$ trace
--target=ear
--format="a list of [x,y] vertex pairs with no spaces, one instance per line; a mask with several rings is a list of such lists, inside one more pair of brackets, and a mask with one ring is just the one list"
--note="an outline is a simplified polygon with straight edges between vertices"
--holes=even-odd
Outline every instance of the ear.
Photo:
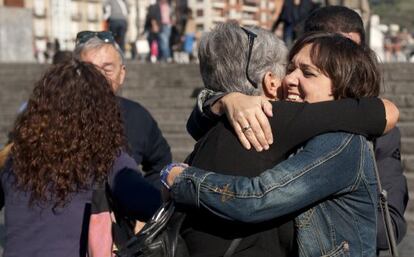
[[126,74],[126,66],[123,64],[122,64],[120,76],[120,86],[122,86],[124,82]]
[[281,79],[276,76],[271,72],[266,72],[264,77],[263,80],[263,89],[264,95],[268,98],[272,100],[276,100],[278,95],[278,91],[281,86]]

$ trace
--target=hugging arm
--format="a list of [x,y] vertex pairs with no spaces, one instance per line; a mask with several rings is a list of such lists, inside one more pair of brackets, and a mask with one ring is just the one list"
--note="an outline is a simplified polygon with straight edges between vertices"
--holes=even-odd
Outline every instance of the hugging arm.
[[161,196],[160,191],[144,179],[137,167],[138,166],[135,161],[131,157],[124,153],[122,153],[115,161],[111,172],[108,177],[108,182],[110,191],[116,205],[122,212],[133,218],[143,221],[149,220],[159,207],[161,204]]
[[[272,116],[272,105],[262,97],[258,96],[248,96],[238,93],[230,93],[224,96],[219,94],[214,94],[210,91],[209,93],[200,93],[198,100],[198,108],[195,108],[187,123],[187,129],[193,136],[196,140],[200,138],[212,127],[218,122],[218,115],[226,113],[227,117],[234,128],[239,140],[246,149],[250,149],[250,144],[257,150],[267,149],[269,145],[273,143],[273,136],[271,127],[267,118]],[[385,99],[381,99],[385,109],[386,125],[383,134],[395,127],[399,117],[399,112],[395,105],[391,102]],[[372,117],[363,114],[363,123],[369,121]],[[248,125],[253,129],[244,132],[241,129]],[[350,119],[346,122],[353,123],[361,121]],[[214,95],[214,101],[207,102]]]
[[132,217],[141,221],[145,221],[149,220],[161,205],[161,198],[160,191],[146,181],[140,173],[136,169],[126,168],[122,168],[114,178],[112,183],[110,183],[111,190],[113,197],[125,213]]
[[[213,91],[208,89],[204,89],[197,95],[197,102],[190,116],[187,121],[186,127],[189,134],[196,140],[198,140],[206,134],[210,129],[216,125],[222,113],[216,113],[211,109],[215,109],[212,106],[219,100],[226,95],[226,93],[218,92]],[[218,104],[214,105],[219,109],[217,105]]]
[[315,136],[323,133],[341,131],[362,135],[366,137],[375,137],[379,136],[383,133],[386,122],[384,105],[380,99],[376,98],[353,99],[349,98],[336,101],[328,101],[311,104],[307,103],[279,102],[274,103],[274,111],[275,117],[270,119],[273,134],[275,135],[275,147],[281,151],[292,151],[305,142]]
[[[187,168],[175,180],[171,192],[172,196],[176,202],[187,205],[203,206],[218,215],[245,222],[259,222],[282,216],[299,210],[336,193],[340,193],[354,182],[358,170],[364,157],[361,153],[366,146],[365,141],[362,137],[343,133],[332,133],[319,136],[309,141],[303,150],[295,156],[264,172],[260,176],[252,178],[233,176],[228,176],[206,171],[192,167]],[[344,172],[334,172],[340,170]]]

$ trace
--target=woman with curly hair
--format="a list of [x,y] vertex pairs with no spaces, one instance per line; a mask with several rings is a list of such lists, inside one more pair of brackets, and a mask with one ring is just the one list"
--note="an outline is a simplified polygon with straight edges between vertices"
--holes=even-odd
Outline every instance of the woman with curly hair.
[[138,172],[136,162],[125,153],[124,131],[117,101],[110,85],[100,71],[91,64],[74,61],[68,63],[51,67],[36,84],[27,106],[16,122],[11,152],[1,176],[1,180],[5,195],[5,210],[6,240],[4,256],[86,256],[86,247],[92,190],[96,185],[108,182],[114,195],[120,189],[118,174],[134,172],[134,186],[141,190],[135,192],[136,204],[142,207],[134,209],[139,213],[141,219],[148,219],[158,207],[160,200],[158,191],[145,182]]

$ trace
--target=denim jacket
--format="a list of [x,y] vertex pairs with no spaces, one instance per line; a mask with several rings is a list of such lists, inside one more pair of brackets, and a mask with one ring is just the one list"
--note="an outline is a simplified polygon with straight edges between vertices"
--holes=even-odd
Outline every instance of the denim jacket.
[[298,252],[298,256],[376,256],[376,223],[377,191],[374,167],[374,159],[365,137],[344,133],[330,133],[316,137],[308,142],[299,153],[257,177],[251,178],[221,175],[192,167],[186,169],[181,175],[177,177],[172,188],[172,196],[178,203],[196,206],[202,206],[221,216],[245,222],[259,222],[280,217],[287,214],[296,213],[300,214],[295,218]]

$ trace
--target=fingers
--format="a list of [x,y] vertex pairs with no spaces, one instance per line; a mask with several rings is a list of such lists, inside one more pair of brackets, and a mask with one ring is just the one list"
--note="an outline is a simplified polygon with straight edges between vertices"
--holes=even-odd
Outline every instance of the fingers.
[[272,106],[268,101],[259,96],[247,96],[240,94],[230,94],[223,98],[223,102],[226,112],[226,114],[236,133],[240,141],[245,148],[250,149],[252,145],[258,152],[269,148],[269,144],[273,142],[273,139],[269,122],[266,115],[272,116]]
[[237,122],[233,120],[230,121],[234,129],[239,140],[243,146],[245,148],[249,150],[251,147],[251,145],[249,141],[246,137],[241,127],[238,122]]
[[273,112],[272,108],[273,108],[272,104],[268,101],[267,100],[263,100],[262,103],[262,108],[264,113],[269,117],[273,117]]
[[264,135],[260,125],[256,118],[255,113],[249,113],[239,112],[234,115],[234,120],[231,121],[238,137],[243,146],[247,149],[250,149],[252,145],[256,151],[261,151],[264,149],[268,149],[268,145],[264,137]]
[[[266,149],[267,150],[269,146],[269,145],[273,143],[273,136],[269,120],[266,115],[262,112],[258,112],[260,113],[256,113],[256,118],[259,124],[260,128],[260,134],[258,133],[255,135],[259,135],[263,137],[263,139],[259,138],[258,139],[261,143],[265,150]],[[267,147],[267,148],[265,147],[266,145]]]
[[266,139],[269,145],[273,143],[273,136],[269,120],[267,117],[273,117],[273,107],[271,103],[266,99],[262,100],[262,109],[264,113],[266,115],[262,115],[263,113],[259,113],[258,115],[258,119],[260,124],[262,128]]
[[248,139],[255,149],[257,151],[262,151],[263,149],[267,150],[269,147],[269,145],[265,137],[264,133],[256,115],[253,117],[249,117],[248,121],[250,125],[251,129],[247,130],[244,134]]

